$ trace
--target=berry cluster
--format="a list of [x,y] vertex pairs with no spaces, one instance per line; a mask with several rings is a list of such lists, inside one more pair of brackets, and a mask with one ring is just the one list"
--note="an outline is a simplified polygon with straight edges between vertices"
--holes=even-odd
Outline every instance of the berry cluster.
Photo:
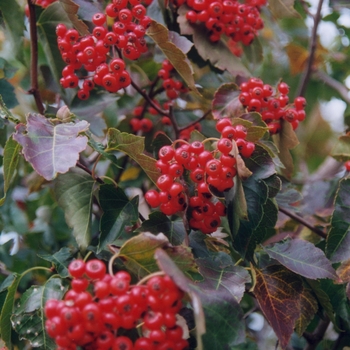
[[[106,8],[104,13],[97,13],[93,16],[92,20],[94,27],[92,35],[79,36],[79,33],[74,29],[67,29],[64,24],[59,24],[56,29],[58,47],[61,53],[62,59],[66,62],[67,66],[63,69],[62,74],[61,85],[65,88],[74,88],[78,86],[79,82],[79,77],[75,72],[84,69],[88,74],[84,77],[84,81],[78,93],[78,97],[83,100],[88,99],[91,91],[95,85],[101,86],[108,91],[114,93],[121,89],[130,85],[131,81],[129,73],[125,69],[125,63],[123,59],[114,56],[116,50],[126,59],[135,60],[139,58],[141,54],[147,51],[147,46],[144,38],[146,30],[152,20],[146,14],[146,10],[145,6],[141,4],[141,0],[114,0]],[[110,31],[107,26],[107,17],[115,19]],[[149,4],[149,0],[143,2]]]
[[158,75],[163,81],[162,86],[165,90],[167,96],[170,100],[174,100],[175,99],[179,96],[179,92],[184,92],[188,91],[184,87],[182,82],[176,79],[172,76],[174,72],[174,68],[171,63],[167,60],[162,61],[162,68],[159,70]]
[[305,110],[306,102],[305,98],[300,96],[295,98],[293,104],[288,104],[289,100],[288,95],[289,91],[289,87],[285,82],[280,82],[277,86],[276,92],[269,84],[264,84],[262,80],[257,78],[250,78],[247,82],[243,82],[240,86],[241,92],[239,96],[239,100],[244,107],[251,112],[259,112],[262,116],[262,118],[268,126],[270,133],[274,134],[278,133],[281,127],[280,121],[285,120],[292,124],[294,131],[298,126],[299,122],[305,120]]
[[[159,151],[159,159],[156,165],[161,174],[156,183],[160,191],[150,190],[146,192],[145,199],[152,208],[160,207],[161,211],[167,215],[172,215],[189,207],[189,221],[191,228],[200,230],[207,234],[214,232],[221,224],[220,217],[225,215],[225,205],[211,193],[217,191],[222,192],[228,190],[234,186],[234,178],[236,174],[236,159],[232,154],[234,141],[243,157],[250,157],[255,148],[255,144],[245,140],[247,132],[244,126],[240,125],[233,126],[229,118],[225,118],[218,121],[216,127],[222,137],[217,141],[215,149],[211,152],[207,150],[202,142],[196,140],[190,144],[184,143],[176,149],[172,146],[163,146]],[[188,177],[193,184],[194,196],[188,196],[184,183],[183,177]]]
[[[47,332],[55,341],[58,350],[71,350],[79,348],[86,350],[183,350],[188,348],[188,343],[183,337],[183,330],[177,323],[176,315],[182,307],[181,301],[183,293],[168,276],[152,276],[145,285],[130,285],[131,277],[126,271],[119,271],[113,276],[106,274],[106,268],[103,262],[95,259],[87,262],[78,259],[69,264],[68,270],[73,278],[71,282],[71,289],[67,292],[63,300],[52,299],[47,301],[44,309],[46,318],[45,327]],[[127,336],[127,331],[140,325],[142,336],[134,341]]]
[[261,6],[266,5],[266,0],[246,0],[243,4],[237,0],[218,0],[214,1],[206,0],[178,0],[174,3],[178,6],[186,4],[191,10],[186,13],[186,19],[191,23],[195,23],[200,22],[205,24],[206,28],[210,31],[209,38],[212,42],[220,41],[221,35],[225,35],[235,42],[241,42],[245,45],[250,45],[254,39],[257,32],[262,29],[264,25],[259,12]]

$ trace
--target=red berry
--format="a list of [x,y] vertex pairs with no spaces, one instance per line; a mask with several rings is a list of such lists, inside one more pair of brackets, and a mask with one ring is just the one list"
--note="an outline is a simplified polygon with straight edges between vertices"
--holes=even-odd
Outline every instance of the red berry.
[[82,277],[85,272],[86,266],[85,262],[83,260],[77,259],[71,262],[68,267],[68,270],[72,277],[77,278],[78,278]]
[[160,205],[159,194],[156,190],[150,190],[146,192],[145,197],[146,200],[149,205],[153,208],[157,207]]
[[102,279],[106,273],[106,268],[105,264],[101,261],[96,259],[95,259],[88,261],[86,264],[86,270],[85,272],[88,277],[92,279]]

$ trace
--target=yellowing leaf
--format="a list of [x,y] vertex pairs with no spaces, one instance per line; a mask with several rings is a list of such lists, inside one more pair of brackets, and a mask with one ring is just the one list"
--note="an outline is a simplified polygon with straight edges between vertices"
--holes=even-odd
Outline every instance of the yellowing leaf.
[[301,17],[298,12],[294,9],[294,6],[295,0],[269,0],[268,2],[268,6],[274,17],[278,18],[283,18],[292,17],[299,18]]
[[133,180],[137,179],[140,173],[140,168],[134,167],[132,167],[125,170],[120,178],[120,181],[124,181]]
[[180,36],[172,36],[172,38],[176,43],[170,41],[169,32],[167,28],[161,24],[156,22],[157,21],[152,21],[150,26],[147,30],[147,34],[159,47],[176,70],[184,80],[188,86],[191,90],[198,93],[197,89],[195,85],[192,68],[184,52],[184,50],[186,53],[193,44],[189,40],[184,37]]

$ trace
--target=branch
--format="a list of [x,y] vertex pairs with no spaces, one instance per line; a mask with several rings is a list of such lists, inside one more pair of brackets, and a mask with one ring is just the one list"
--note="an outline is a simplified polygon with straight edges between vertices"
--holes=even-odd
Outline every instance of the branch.
[[31,87],[28,93],[32,94],[34,98],[37,108],[40,114],[44,114],[45,109],[43,104],[39,90],[38,77],[38,43],[36,23],[35,7],[31,0],[27,0],[29,9],[30,36],[31,40]]
[[185,126],[181,128],[179,128],[179,132],[180,132],[189,128],[192,126],[196,125],[199,122],[205,119],[211,112],[211,110],[208,110],[208,111],[201,116],[201,117]]
[[103,184],[104,184],[104,181],[100,178],[96,176],[94,176],[90,169],[89,170],[86,166],[79,162],[78,163],[77,161],[76,166],[80,168],[92,176],[98,183]]
[[305,70],[300,82],[297,92],[297,96],[304,96],[306,88],[307,85],[311,74],[317,43],[317,32],[319,21],[320,23],[322,4],[323,6],[323,0],[319,0],[319,1],[316,13],[314,17],[313,16],[314,22],[314,26],[312,32],[311,39],[310,37],[309,50],[310,54],[308,58],[306,70]]
[[329,317],[325,317],[325,319],[321,319],[315,330],[311,334],[305,332],[303,335],[305,339],[306,339],[308,343],[305,347],[304,350],[315,350],[323,338],[328,327],[330,323]]
[[314,76],[322,81],[330,87],[337,91],[343,99],[347,104],[350,104],[350,102],[349,89],[343,84],[333,78],[324,72],[319,70],[317,70],[313,72]]
[[279,207],[279,211],[290,217],[294,220],[300,223],[311,230],[311,231],[315,233],[324,239],[328,237],[327,236],[323,231],[309,224],[305,219],[298,215],[292,212],[285,208],[281,207]]

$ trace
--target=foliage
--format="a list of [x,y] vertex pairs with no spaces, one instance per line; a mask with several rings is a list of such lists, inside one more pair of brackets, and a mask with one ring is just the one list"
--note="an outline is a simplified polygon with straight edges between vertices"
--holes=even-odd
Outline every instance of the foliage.
[[[188,339],[189,349],[342,349],[350,343],[350,211],[349,91],[347,87],[350,31],[341,18],[349,15],[346,5],[333,1],[325,12],[321,11],[323,0],[317,8],[302,0],[259,0],[231,1],[241,8],[235,28],[230,27],[233,16],[211,26],[209,20],[190,20],[202,16],[192,1],[143,1],[148,15],[130,12],[133,23],[116,28],[121,11],[112,18],[113,1],[66,0],[0,1],[0,349],[54,349],[56,345],[45,327],[45,303],[51,299],[64,299],[72,279],[67,266],[76,259],[103,261],[111,275],[124,269],[130,274],[134,285],[162,272],[169,276],[185,294],[178,322]],[[252,6],[265,25],[238,39],[229,31],[236,31],[245,6]],[[322,118],[321,106],[337,99],[347,106],[341,120],[345,126],[340,132]],[[331,46],[326,45],[316,33],[326,22],[338,31]],[[148,333],[142,327],[124,332],[134,341]],[[78,37],[63,44],[59,32],[76,31]],[[98,39],[105,29],[113,45]],[[95,13],[109,13],[101,26]],[[211,11],[220,11],[220,2],[210,6]],[[328,340],[327,327],[335,333]],[[130,10],[138,2],[128,0]],[[249,20],[256,25],[257,15]]]

